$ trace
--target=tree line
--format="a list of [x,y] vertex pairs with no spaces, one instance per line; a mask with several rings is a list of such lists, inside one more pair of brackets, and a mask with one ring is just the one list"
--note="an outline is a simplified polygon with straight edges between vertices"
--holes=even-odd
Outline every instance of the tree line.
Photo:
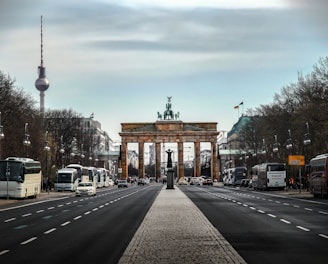
[[286,162],[288,155],[304,155],[307,164],[312,157],[320,154],[327,153],[328,141],[328,57],[321,57],[313,67],[313,71],[305,75],[298,73],[297,81],[288,84],[282,87],[280,92],[275,94],[273,98],[273,102],[267,105],[261,105],[253,109],[248,109],[246,115],[250,117],[249,122],[245,125],[240,134],[239,140],[240,148],[246,153],[256,153],[259,160],[264,161],[271,161]]
[[[82,115],[71,109],[55,110],[48,110],[44,112],[44,116],[41,116],[40,111],[35,100],[21,88],[17,87],[14,79],[0,71],[0,111],[1,115],[0,124],[4,136],[1,140],[0,145],[0,158],[3,159],[10,156],[23,157],[28,157],[40,161],[45,164],[59,168],[62,166],[63,158],[65,164],[81,159],[84,155],[86,159],[95,152],[97,144],[96,129],[83,123],[83,119]],[[46,145],[50,148],[45,149]]]

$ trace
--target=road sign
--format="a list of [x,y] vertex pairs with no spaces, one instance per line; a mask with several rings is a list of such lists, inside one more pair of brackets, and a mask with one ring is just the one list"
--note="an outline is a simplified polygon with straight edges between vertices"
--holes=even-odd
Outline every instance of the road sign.
[[303,155],[289,155],[288,158],[288,164],[293,166],[304,165],[305,165],[305,159]]

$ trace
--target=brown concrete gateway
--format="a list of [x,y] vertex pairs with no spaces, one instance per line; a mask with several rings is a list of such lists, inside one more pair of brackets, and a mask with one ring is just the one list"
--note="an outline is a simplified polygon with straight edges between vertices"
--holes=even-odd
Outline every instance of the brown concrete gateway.
[[[161,143],[177,143],[178,149],[178,172],[179,178],[184,176],[184,162],[183,142],[194,142],[194,153],[195,161],[194,166],[194,176],[200,176],[201,169],[200,162],[200,142],[211,142],[211,172],[212,178],[218,178],[217,153],[216,147],[218,131],[217,130],[217,123],[213,122],[185,123],[179,120],[173,120],[173,113],[172,118],[166,121],[164,116],[164,120],[159,120],[154,123],[121,123],[121,131],[119,134],[121,137],[121,158],[122,178],[126,178],[128,174],[127,154],[128,150],[128,143],[138,143],[139,149],[139,175],[141,178],[144,174],[144,143],[155,143],[156,167],[156,177],[160,177],[161,173]],[[161,115],[158,114],[160,119],[161,119]],[[169,102],[170,104],[170,99],[168,96]]]

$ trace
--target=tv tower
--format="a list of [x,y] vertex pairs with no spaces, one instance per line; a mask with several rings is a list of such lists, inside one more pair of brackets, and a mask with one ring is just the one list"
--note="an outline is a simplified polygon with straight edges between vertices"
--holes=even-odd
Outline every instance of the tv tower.
[[46,77],[45,68],[43,65],[43,26],[42,15],[41,17],[41,65],[39,66],[38,67],[39,78],[35,81],[35,86],[40,92],[40,113],[43,117],[44,113],[44,100],[45,92],[48,88],[49,86],[49,82],[47,78]]

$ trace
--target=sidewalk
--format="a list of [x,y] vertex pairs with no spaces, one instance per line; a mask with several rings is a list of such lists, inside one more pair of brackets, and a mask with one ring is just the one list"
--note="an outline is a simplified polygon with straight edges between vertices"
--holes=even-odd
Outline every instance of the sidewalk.
[[164,186],[148,212],[138,230],[128,246],[118,264],[171,264],[199,263],[203,264],[212,263],[228,264],[233,263],[246,263],[218,231],[214,227],[202,213],[180,189],[177,185],[174,189],[168,189]]

